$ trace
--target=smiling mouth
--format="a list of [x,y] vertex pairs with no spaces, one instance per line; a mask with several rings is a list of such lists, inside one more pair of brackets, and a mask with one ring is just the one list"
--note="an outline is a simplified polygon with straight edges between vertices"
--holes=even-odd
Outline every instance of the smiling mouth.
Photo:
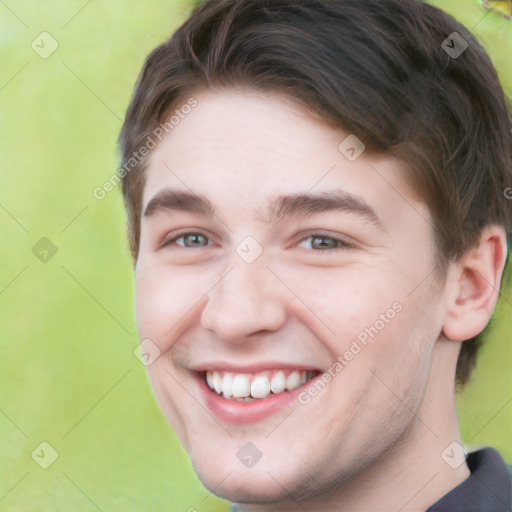
[[223,371],[210,371],[202,372],[205,381],[209,389],[225,399],[233,401],[243,401],[247,402],[251,401],[264,399],[272,395],[282,394],[296,389],[304,385],[309,381],[317,376],[320,372],[315,371],[293,370],[274,370],[254,373],[238,373]]

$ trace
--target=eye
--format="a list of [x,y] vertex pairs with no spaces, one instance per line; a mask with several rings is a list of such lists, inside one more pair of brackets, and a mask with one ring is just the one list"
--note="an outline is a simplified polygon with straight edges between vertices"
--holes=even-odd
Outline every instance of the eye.
[[352,246],[350,244],[344,241],[334,237],[321,234],[312,234],[306,238],[301,241],[299,245],[305,247],[303,244],[310,246],[305,248],[311,248],[317,251],[324,251],[342,249],[350,248]]
[[187,232],[178,234],[170,238],[167,238],[162,242],[161,247],[165,247],[174,244],[178,245],[185,248],[199,248],[208,246],[209,240],[207,236],[201,233],[193,232]]

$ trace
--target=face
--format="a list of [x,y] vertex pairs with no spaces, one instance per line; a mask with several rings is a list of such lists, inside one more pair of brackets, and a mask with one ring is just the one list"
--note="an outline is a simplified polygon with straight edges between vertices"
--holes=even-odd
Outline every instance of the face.
[[140,339],[148,339],[158,347],[160,355],[147,369],[161,408],[189,454],[199,477],[214,493],[234,501],[257,503],[310,499],[376,467],[384,454],[414,450],[414,413],[419,410],[426,389],[433,351],[443,324],[442,288],[435,283],[432,228],[428,209],[407,185],[401,164],[390,158],[370,156],[345,133],[332,129],[283,97],[248,91],[207,91],[196,95],[197,107],[172,130],[150,157],[143,198],[140,250],[136,267],[136,313]]

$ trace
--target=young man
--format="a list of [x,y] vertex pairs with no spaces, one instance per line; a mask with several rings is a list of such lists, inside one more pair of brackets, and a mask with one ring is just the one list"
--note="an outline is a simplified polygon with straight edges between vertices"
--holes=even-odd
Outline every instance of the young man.
[[465,455],[455,409],[455,384],[467,382],[482,332],[489,321],[499,294],[511,225],[512,147],[511,126],[503,93],[494,70],[483,49],[465,28],[437,9],[415,0],[210,0],[199,6],[168,42],[155,49],[145,62],[121,135],[123,189],[129,218],[129,236],[136,269],[136,313],[140,339],[159,356],[148,366],[150,380],[163,411],[185,447],[201,480],[210,491],[237,504],[235,510],[380,511],[511,510],[510,475],[500,455],[490,447]]

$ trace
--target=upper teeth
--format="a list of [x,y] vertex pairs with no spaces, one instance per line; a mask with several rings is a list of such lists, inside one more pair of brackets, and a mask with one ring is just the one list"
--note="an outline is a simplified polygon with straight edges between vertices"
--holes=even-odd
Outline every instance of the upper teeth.
[[313,372],[302,371],[296,370],[289,373],[282,370],[273,372],[266,371],[254,374],[238,373],[211,371],[206,371],[206,379],[208,386],[218,394],[230,399],[241,399],[250,400],[254,398],[265,398],[271,394],[277,394],[287,390],[290,391],[299,387],[315,375]]

